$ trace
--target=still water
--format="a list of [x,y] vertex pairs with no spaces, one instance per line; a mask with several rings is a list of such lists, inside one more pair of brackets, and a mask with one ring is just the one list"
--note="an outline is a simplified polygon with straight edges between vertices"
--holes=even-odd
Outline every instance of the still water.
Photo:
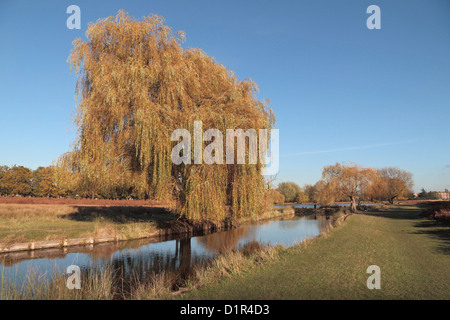
[[[276,208],[282,208],[288,206],[290,206],[294,208],[314,208],[314,204],[295,204],[291,205],[278,205],[273,207]],[[368,206],[377,205],[383,205],[383,203],[362,203],[362,205]],[[349,206],[352,204],[348,203],[336,203],[334,205],[346,207],[344,206]],[[318,203],[315,207],[320,208],[320,206]]]
[[94,269],[101,270],[108,267],[116,271],[116,275],[120,281],[130,281],[131,277],[145,279],[148,275],[163,272],[173,272],[181,279],[189,275],[193,269],[206,263],[222,252],[234,249],[241,249],[245,246],[256,242],[267,245],[280,245],[291,246],[307,238],[312,238],[323,232],[332,221],[318,215],[316,219],[309,217],[296,218],[246,225],[230,230],[213,233],[208,235],[188,237],[180,237],[158,242],[149,242],[149,240],[127,241],[123,242],[104,244],[88,247],[72,247],[64,249],[58,249],[7,254],[0,255],[0,271],[4,280],[21,286],[27,274],[31,272],[41,280],[50,279],[55,273],[64,273],[69,265],[78,265],[82,271],[87,272]]

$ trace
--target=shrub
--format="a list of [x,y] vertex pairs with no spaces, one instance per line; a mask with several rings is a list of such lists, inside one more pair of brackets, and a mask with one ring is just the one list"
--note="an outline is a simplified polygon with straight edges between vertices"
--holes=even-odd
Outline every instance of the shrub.
[[433,205],[432,206],[428,208],[423,210],[422,213],[425,216],[431,219],[444,222],[450,222],[450,202],[436,202],[438,203],[433,203]]

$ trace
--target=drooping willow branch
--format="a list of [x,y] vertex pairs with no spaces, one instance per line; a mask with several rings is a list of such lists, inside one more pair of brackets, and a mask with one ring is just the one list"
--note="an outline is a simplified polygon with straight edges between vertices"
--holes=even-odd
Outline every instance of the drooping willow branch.
[[137,20],[128,16],[127,12],[119,11],[116,17],[108,17],[89,25],[86,35],[88,40],[75,39],[73,50],[69,58],[71,69],[75,69],[78,79],[76,90],[79,100],[74,119],[79,131],[72,151],[60,157],[57,164],[56,175],[57,182],[85,196],[122,197],[148,198],[162,200],[177,199],[179,212],[189,219],[198,220],[221,220],[225,218],[235,218],[255,214],[261,210],[261,201],[264,194],[264,180],[261,174],[261,165],[208,165],[204,164],[174,165],[171,160],[171,151],[174,145],[170,138],[174,129],[183,128],[189,130],[192,135],[194,121],[202,121],[204,128],[216,128],[224,132],[228,129],[271,129],[274,123],[274,115],[268,103],[260,101],[256,98],[257,85],[250,79],[239,81],[235,74],[198,49],[184,49],[181,44],[184,40],[184,33],[173,34],[171,29],[165,25],[162,17],[154,15]]

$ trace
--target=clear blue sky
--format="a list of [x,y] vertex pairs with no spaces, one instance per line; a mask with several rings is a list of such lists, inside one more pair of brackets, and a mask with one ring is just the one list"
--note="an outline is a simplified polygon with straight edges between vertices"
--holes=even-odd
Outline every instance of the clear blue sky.
[[[415,189],[442,190],[450,187],[450,0],[399,0],[378,1],[374,0],[230,1],[131,1],[16,1],[0,0],[0,164],[26,166],[32,168],[49,165],[61,154],[69,150],[76,133],[70,118],[75,105],[75,74],[69,72],[68,58],[74,38],[84,37],[89,22],[115,14],[121,8],[138,18],[154,12],[165,17],[167,25],[186,32],[186,47],[198,47],[236,73],[240,79],[250,77],[259,84],[259,98],[270,98],[277,118],[276,128],[280,129],[280,170],[277,181],[294,181],[301,185],[315,182],[320,178],[322,167],[336,162],[349,161],[372,167],[397,166],[412,172],[415,179]],[[66,29],[67,8],[71,3],[81,7],[81,30]],[[366,8],[373,3],[381,7],[381,30],[368,30]]]

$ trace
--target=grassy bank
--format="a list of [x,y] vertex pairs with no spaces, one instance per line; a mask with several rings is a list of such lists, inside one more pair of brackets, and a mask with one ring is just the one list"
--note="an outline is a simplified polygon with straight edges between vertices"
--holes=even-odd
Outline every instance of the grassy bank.
[[0,204],[0,243],[6,244],[46,240],[60,240],[66,238],[100,237],[109,236],[121,239],[131,239],[141,237],[156,231],[163,222],[175,219],[176,215],[167,211],[162,207],[136,206],[85,206],[63,205],[33,204]]
[[[333,229],[324,236],[311,240],[304,244],[280,251],[278,259],[270,260],[256,268],[243,268],[231,277],[224,277],[213,283],[207,284],[179,296],[186,299],[411,299],[450,299],[450,283],[447,278],[450,268],[450,238],[449,227],[420,217],[421,208],[409,205],[404,206],[393,206],[374,212],[352,215],[338,228]],[[381,270],[381,290],[369,290],[365,284],[369,275],[366,271],[369,265],[378,265]]]
[[[34,204],[0,203],[0,249],[16,244],[43,241],[57,240],[60,244],[65,239],[109,238],[123,240],[146,238],[159,232],[184,232],[188,226],[181,220],[177,220],[178,215],[169,211],[163,205],[143,206],[94,205],[50,204]],[[262,220],[267,220],[294,216],[294,211],[291,207],[274,210],[270,210],[255,218],[248,218],[237,221],[236,225],[249,223]],[[195,228],[217,227],[213,225],[205,224],[205,226],[196,226]]]
[[92,266],[88,273],[82,271],[80,281],[81,289],[68,289],[67,284],[68,276],[60,271],[55,270],[51,278],[46,278],[41,274],[36,273],[31,270],[25,275],[27,285],[17,285],[11,278],[5,279],[0,265],[0,301],[3,300],[135,300],[164,299],[172,296],[171,287],[174,280],[174,275],[165,273],[155,274],[149,273],[144,280],[135,278],[131,279],[131,283],[124,283],[117,271],[109,267],[101,270]]
[[[21,290],[12,290],[6,281],[1,281],[0,296],[4,299],[215,299],[361,299],[450,299],[450,285],[447,272],[450,268],[450,239],[449,226],[423,218],[419,206],[386,206],[376,212],[352,215],[343,222],[341,217],[338,228],[333,228],[317,237],[290,248],[279,247],[263,247],[257,242],[251,243],[240,251],[225,252],[205,267],[199,268],[182,284],[181,291],[172,292],[176,274],[149,275],[149,279],[140,280],[129,290],[123,291],[123,283],[117,280],[113,270],[106,270],[100,274],[95,272],[83,280],[83,291],[72,291],[65,289],[65,277],[58,278],[48,287],[44,287],[38,282]],[[378,265],[381,269],[381,290],[368,290],[365,282],[369,276],[366,272],[369,265]]]
[[181,278],[179,274],[173,271],[157,273],[150,272],[141,277],[136,274],[132,273],[124,277],[119,269],[114,270],[111,266],[101,270],[96,266],[92,265],[81,273],[80,290],[69,290],[66,286],[68,276],[60,269],[56,267],[50,274],[42,274],[31,269],[24,275],[25,281],[19,276],[13,272],[10,276],[5,276],[5,271],[0,264],[0,300],[130,300],[171,299],[187,290],[192,290],[205,285],[210,284],[220,279],[234,276],[247,269],[257,267],[264,263],[278,259],[280,252],[285,249],[281,246],[275,247],[263,246],[257,242],[251,242],[239,251],[235,250],[228,251],[220,255],[205,266],[199,266],[187,279]]

